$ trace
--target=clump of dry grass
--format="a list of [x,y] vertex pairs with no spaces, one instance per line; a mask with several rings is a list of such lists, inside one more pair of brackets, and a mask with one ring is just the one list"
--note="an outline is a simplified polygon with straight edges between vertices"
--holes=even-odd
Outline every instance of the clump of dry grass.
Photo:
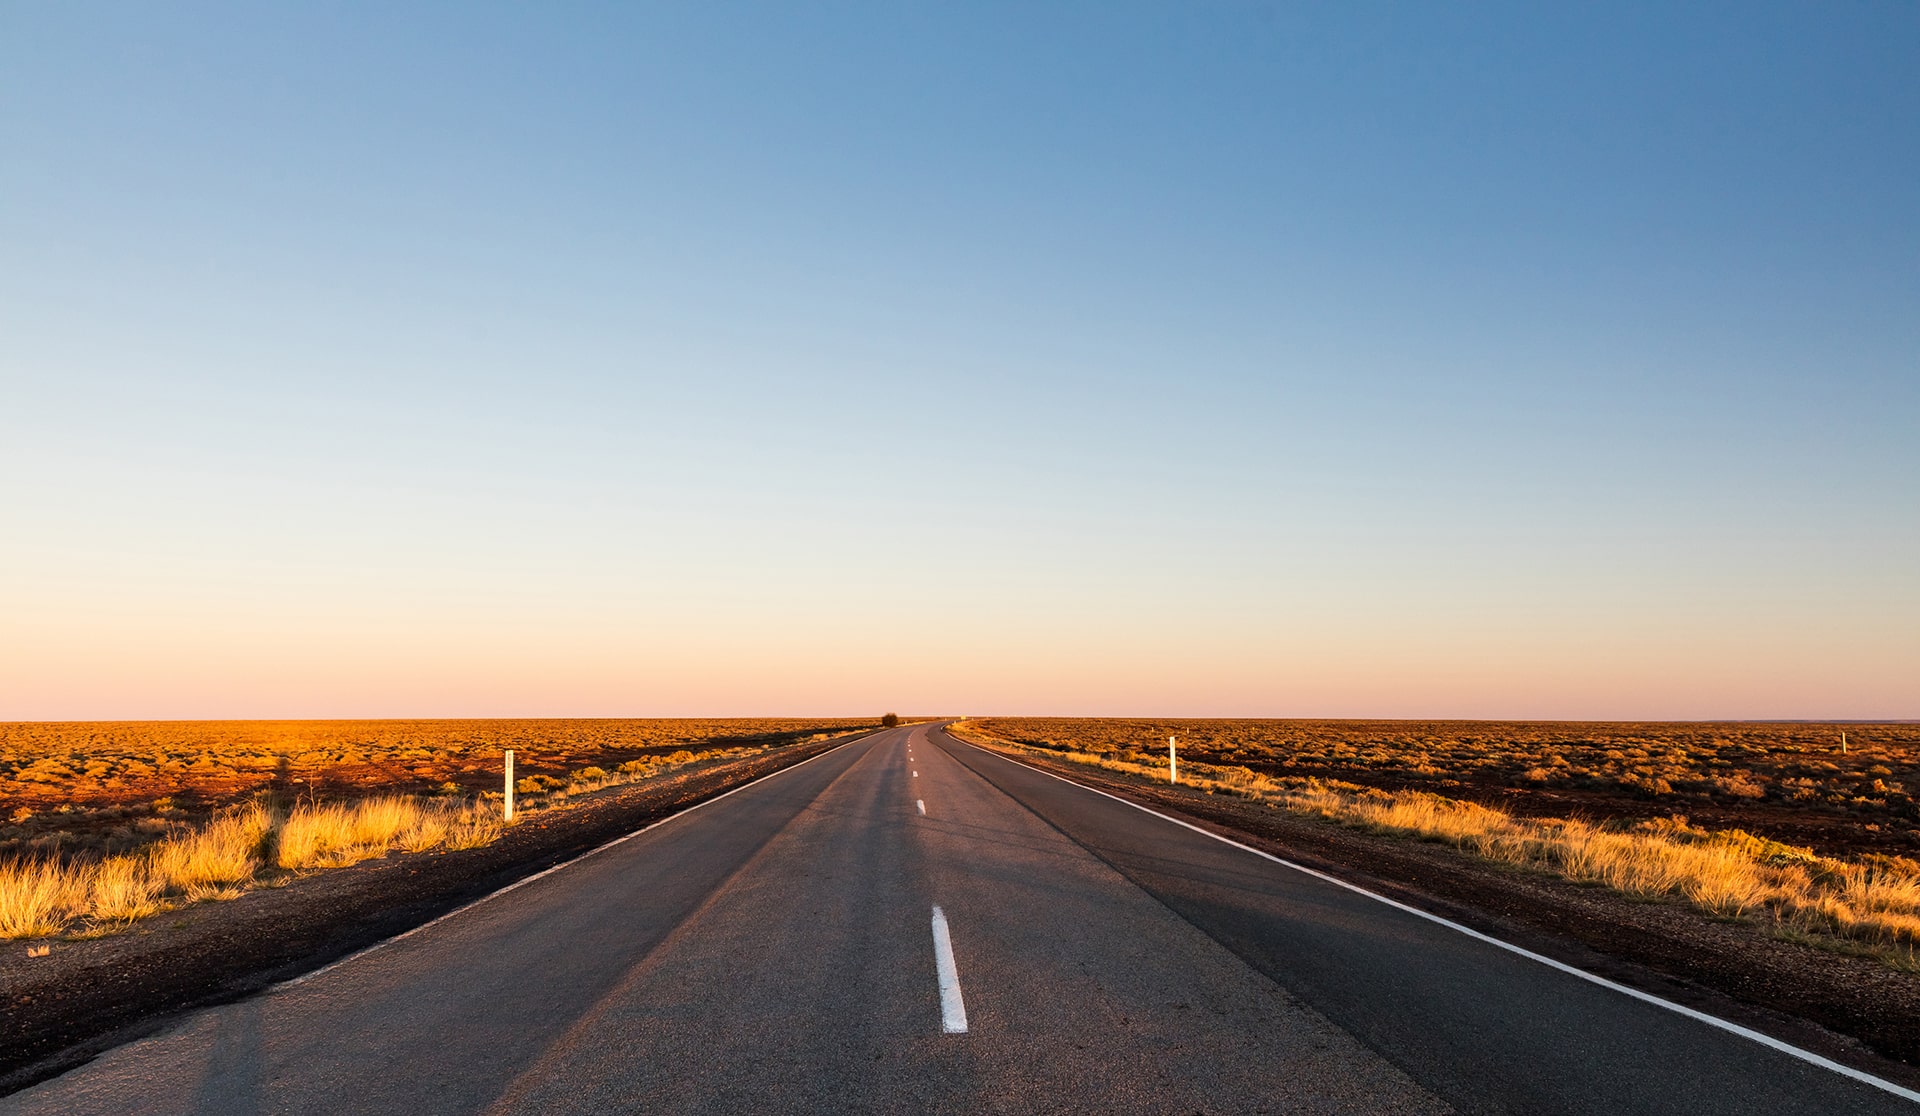
[[261,865],[263,849],[277,819],[263,805],[253,804],[218,815],[206,825],[198,830],[178,827],[168,838],[154,843],[145,850],[148,876],[157,881],[163,891],[194,899],[222,896],[253,877]]
[[94,871],[88,913],[103,923],[126,923],[155,914],[164,908],[163,896],[165,889],[163,881],[149,870],[148,858],[140,856],[118,856],[102,861]]
[[465,848],[487,843],[499,834],[502,824],[489,808],[396,796],[385,796],[351,803],[297,808],[280,829],[276,861],[281,868],[296,869],[341,867],[384,854],[395,848],[414,853],[438,847]]
[[79,912],[85,909],[87,895],[85,875],[68,871],[56,862],[15,860],[0,864],[0,937],[13,938],[45,937],[57,933]]
[[[1863,947],[1903,967],[1920,941],[1920,863],[1897,857],[1834,858],[1736,830],[1706,831],[1674,818],[1623,825],[1548,818],[1520,818],[1492,808],[1423,791],[1388,791],[1310,778],[1269,777],[1242,767],[1182,762],[1182,781],[1204,790],[1234,794],[1373,831],[1446,843],[1489,859],[1645,897],[1675,897],[1713,915],[1760,920],[1784,936],[1805,940],[1837,940]],[[999,738],[968,725],[962,731],[999,746],[1163,781],[1166,767],[1090,753],[1032,746]]]

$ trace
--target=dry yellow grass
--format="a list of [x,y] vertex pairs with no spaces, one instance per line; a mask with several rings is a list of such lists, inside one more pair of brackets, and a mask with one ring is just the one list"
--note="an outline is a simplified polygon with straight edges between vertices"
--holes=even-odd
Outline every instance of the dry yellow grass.
[[148,873],[164,891],[195,899],[220,895],[253,877],[260,866],[262,850],[277,820],[264,806],[254,804],[221,814],[199,830],[179,829],[167,838],[144,849]]
[[[1387,833],[1443,842],[1489,859],[1645,897],[1675,897],[1716,916],[1757,919],[1789,937],[1836,940],[1864,948],[1901,967],[1911,967],[1920,938],[1920,863],[1897,857],[1834,858],[1736,830],[1706,831],[1673,819],[1609,825],[1567,819],[1514,817],[1500,810],[1423,791],[1387,791],[1308,778],[1269,777],[1244,768],[1182,761],[1182,782],[1210,791],[1235,794],[1285,809]],[[1038,748],[994,736],[975,725],[961,725],[961,734],[1003,747],[1161,781],[1167,778],[1165,767],[1116,759],[1094,753]]]
[[0,865],[0,937],[15,938],[43,937],[59,932],[86,903],[88,882],[85,874],[68,871],[55,862],[32,862],[15,860]]
[[378,793],[417,793],[451,780],[474,792],[495,785],[501,749],[515,749],[523,769],[561,772],[596,763],[611,767],[624,761],[683,748],[703,749],[794,743],[872,727],[876,719],[575,719],[383,721],[0,722],[0,801],[29,818],[144,802],[166,796],[231,807],[276,784],[286,793],[317,790],[325,797],[339,797],[351,787]]
[[759,719],[0,723],[0,858],[103,858],[135,852],[189,824],[205,824],[222,811],[264,798],[278,804],[413,795],[452,799],[499,791],[502,749],[515,749],[518,774],[568,784],[583,767],[626,772],[626,764],[653,765],[676,755],[800,744],[874,726],[873,719]]
[[147,917],[164,909],[165,883],[149,869],[146,856],[118,856],[99,863],[91,881],[90,915],[102,923],[120,924]]
[[279,831],[277,862],[281,868],[294,869],[342,867],[395,850],[422,852],[436,847],[467,848],[490,842],[502,829],[499,817],[491,808],[394,796],[388,796],[352,803],[296,809]]
[[[344,866],[398,849],[412,852],[473,847],[493,840],[503,827],[492,806],[389,796],[350,804],[299,806],[284,816],[256,804],[223,813],[202,828],[183,827],[136,853],[99,860],[17,859],[0,864],[0,938],[28,938],[109,932],[185,902],[235,897],[280,871]],[[266,851],[275,852],[269,867]]]
[[[0,862],[0,939],[107,933],[185,902],[236,897],[246,889],[291,872],[344,867],[397,850],[410,853],[471,848],[493,842],[503,830],[497,793],[477,800],[385,795],[338,803],[301,803],[282,813],[258,801],[222,811],[200,828],[176,823],[164,838],[128,855],[66,859],[56,856]],[[689,765],[756,755],[769,748],[736,747],[674,753],[626,762],[613,773],[592,765],[561,777],[539,775],[520,781],[521,809],[529,812],[566,807],[572,796],[661,776]]]
[[668,754],[633,760],[621,764],[611,773],[598,766],[589,766],[560,776],[534,775],[516,780],[516,799],[527,809],[555,808],[572,796],[655,778],[692,764],[743,758],[767,751],[767,747],[733,747],[696,751],[681,749]]
[[1245,766],[1263,774],[1339,780],[1390,790],[1428,790],[1449,796],[1518,801],[1531,798],[1562,803],[1559,811],[1519,809],[1520,814],[1565,812],[1572,801],[1582,813],[1655,817],[1677,812],[1718,817],[1715,828],[1790,827],[1794,843],[1813,844],[1834,852],[1871,852],[1874,844],[1920,849],[1920,723],[1847,724],[1771,723],[1582,723],[1050,718],[987,718],[972,722],[980,732],[1040,748],[1070,750],[1141,762],[1163,756],[1167,736],[1177,736],[1183,761]]

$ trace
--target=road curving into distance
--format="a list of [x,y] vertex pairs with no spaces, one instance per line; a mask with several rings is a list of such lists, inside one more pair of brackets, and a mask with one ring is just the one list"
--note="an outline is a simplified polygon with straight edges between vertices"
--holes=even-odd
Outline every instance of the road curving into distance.
[[1826,1113],[1920,1112],[1895,1086],[1851,1076],[1575,975],[952,738],[935,726],[909,726],[851,742],[264,995],[191,1014],[169,1029],[0,1101],[0,1113],[272,1112],[383,1113],[835,1112]]

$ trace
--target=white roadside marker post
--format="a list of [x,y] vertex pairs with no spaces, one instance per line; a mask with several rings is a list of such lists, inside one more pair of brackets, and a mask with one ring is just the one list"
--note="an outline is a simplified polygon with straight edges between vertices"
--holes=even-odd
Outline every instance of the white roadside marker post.
[[1843,730],[1840,735],[1841,741],[1841,750],[1843,755],[1847,755],[1847,745],[1846,734]]
[[513,749],[506,749],[504,755],[504,821],[511,823],[514,817],[514,753]]
[[1177,770],[1177,756],[1175,740],[1175,736],[1169,736],[1168,744],[1169,758],[1169,768],[1170,784],[1178,783]]

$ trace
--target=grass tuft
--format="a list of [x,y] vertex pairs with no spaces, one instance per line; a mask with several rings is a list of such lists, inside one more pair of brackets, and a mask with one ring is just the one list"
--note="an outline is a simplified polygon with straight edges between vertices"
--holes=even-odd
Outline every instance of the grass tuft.
[[93,873],[89,912],[95,919],[108,923],[125,923],[152,915],[163,909],[163,881],[149,869],[145,856],[122,856],[110,858],[100,863]]
[[199,830],[178,827],[167,839],[155,843],[146,850],[148,872],[163,892],[195,899],[215,896],[250,878],[260,869],[262,850],[276,820],[265,807],[254,803],[219,815]]
[[280,829],[277,863],[283,869],[338,868],[383,855],[396,848],[408,852],[422,852],[436,847],[467,848],[490,842],[501,831],[498,819],[488,807],[396,796],[386,796],[349,803],[297,808]]
[[55,861],[30,861],[14,860],[0,864],[0,937],[13,938],[47,937],[59,933],[72,918],[86,907],[88,874],[67,869]]

